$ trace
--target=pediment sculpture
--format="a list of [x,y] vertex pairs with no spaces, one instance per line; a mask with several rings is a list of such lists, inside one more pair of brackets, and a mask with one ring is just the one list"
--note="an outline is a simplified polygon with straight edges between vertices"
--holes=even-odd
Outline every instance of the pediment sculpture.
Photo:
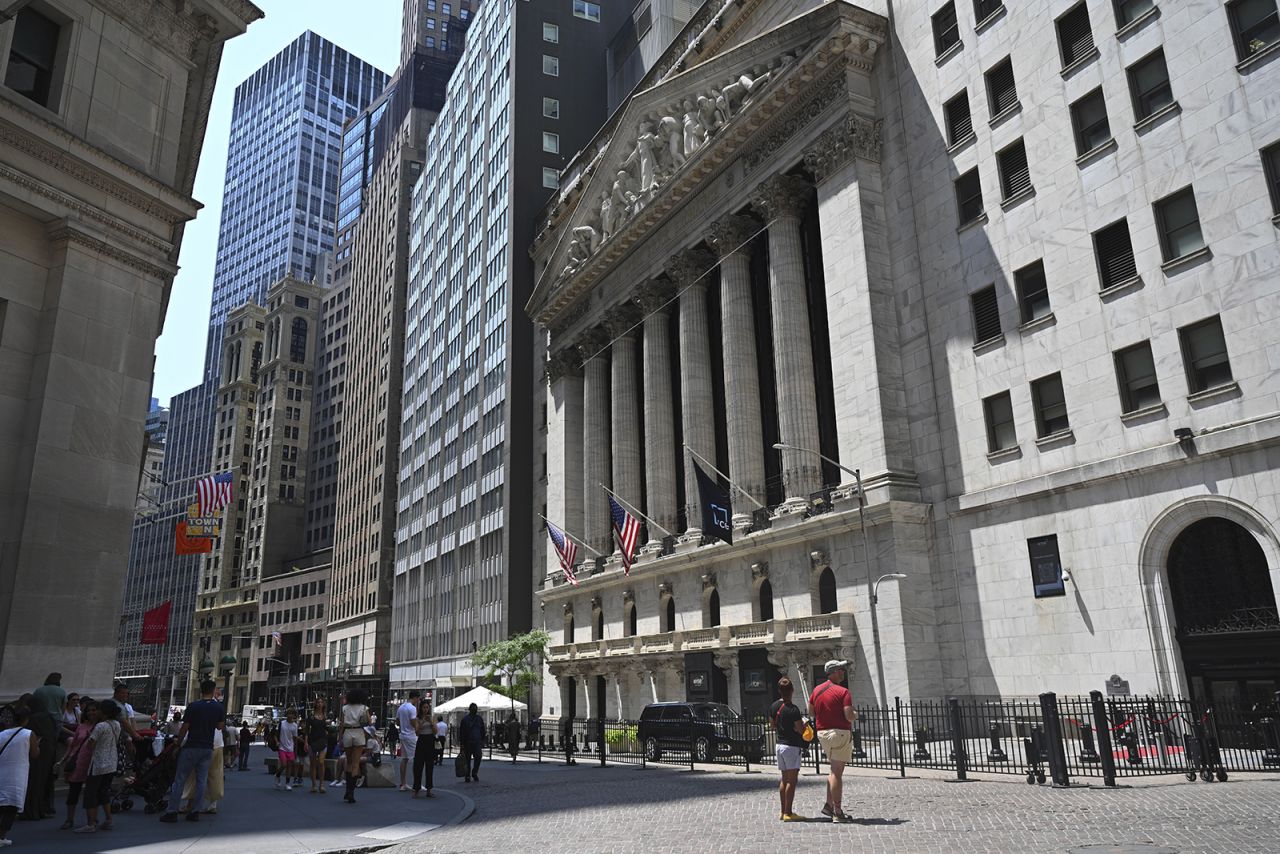
[[680,95],[661,107],[649,110],[638,123],[635,139],[611,174],[603,176],[606,185],[571,232],[562,276],[572,275],[597,252],[601,245],[616,233],[657,195],[663,185],[748,105],[798,57],[796,51],[788,51],[765,63],[759,63],[715,85],[694,93]]

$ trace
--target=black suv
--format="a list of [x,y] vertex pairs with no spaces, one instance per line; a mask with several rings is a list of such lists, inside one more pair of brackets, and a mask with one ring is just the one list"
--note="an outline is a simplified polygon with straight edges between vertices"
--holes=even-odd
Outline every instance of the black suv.
[[725,704],[708,702],[666,702],[646,705],[640,716],[637,735],[648,761],[659,761],[663,750],[691,751],[695,762],[714,762],[719,756],[740,755],[752,762],[760,762],[765,746],[764,726],[744,720],[737,712]]

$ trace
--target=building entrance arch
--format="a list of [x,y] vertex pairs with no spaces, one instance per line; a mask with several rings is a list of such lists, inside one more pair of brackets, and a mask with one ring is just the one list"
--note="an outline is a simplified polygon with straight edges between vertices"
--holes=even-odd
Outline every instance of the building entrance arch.
[[1207,702],[1233,701],[1250,704],[1269,699],[1280,686],[1280,616],[1277,611],[1276,587],[1280,586],[1280,548],[1273,532],[1261,516],[1243,503],[1215,495],[1185,500],[1165,511],[1152,525],[1143,544],[1143,586],[1158,692],[1188,695]]

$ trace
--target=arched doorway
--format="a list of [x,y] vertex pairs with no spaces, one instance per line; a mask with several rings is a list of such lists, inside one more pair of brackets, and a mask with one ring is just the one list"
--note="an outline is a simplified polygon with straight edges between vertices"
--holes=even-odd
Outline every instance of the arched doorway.
[[1239,702],[1247,705],[1271,699],[1280,686],[1280,619],[1265,553],[1252,533],[1228,518],[1213,516],[1190,523],[1175,537],[1169,549],[1167,571],[1174,616],[1175,634],[1192,696],[1207,702]]

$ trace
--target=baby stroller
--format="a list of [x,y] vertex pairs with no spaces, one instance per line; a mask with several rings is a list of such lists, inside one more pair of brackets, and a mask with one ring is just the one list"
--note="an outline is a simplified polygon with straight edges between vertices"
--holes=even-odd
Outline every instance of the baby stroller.
[[144,811],[149,814],[163,811],[167,804],[167,797],[176,773],[178,751],[180,746],[172,740],[155,758],[139,762],[139,769],[130,782],[126,783],[124,794],[126,798],[139,797],[144,803]]

